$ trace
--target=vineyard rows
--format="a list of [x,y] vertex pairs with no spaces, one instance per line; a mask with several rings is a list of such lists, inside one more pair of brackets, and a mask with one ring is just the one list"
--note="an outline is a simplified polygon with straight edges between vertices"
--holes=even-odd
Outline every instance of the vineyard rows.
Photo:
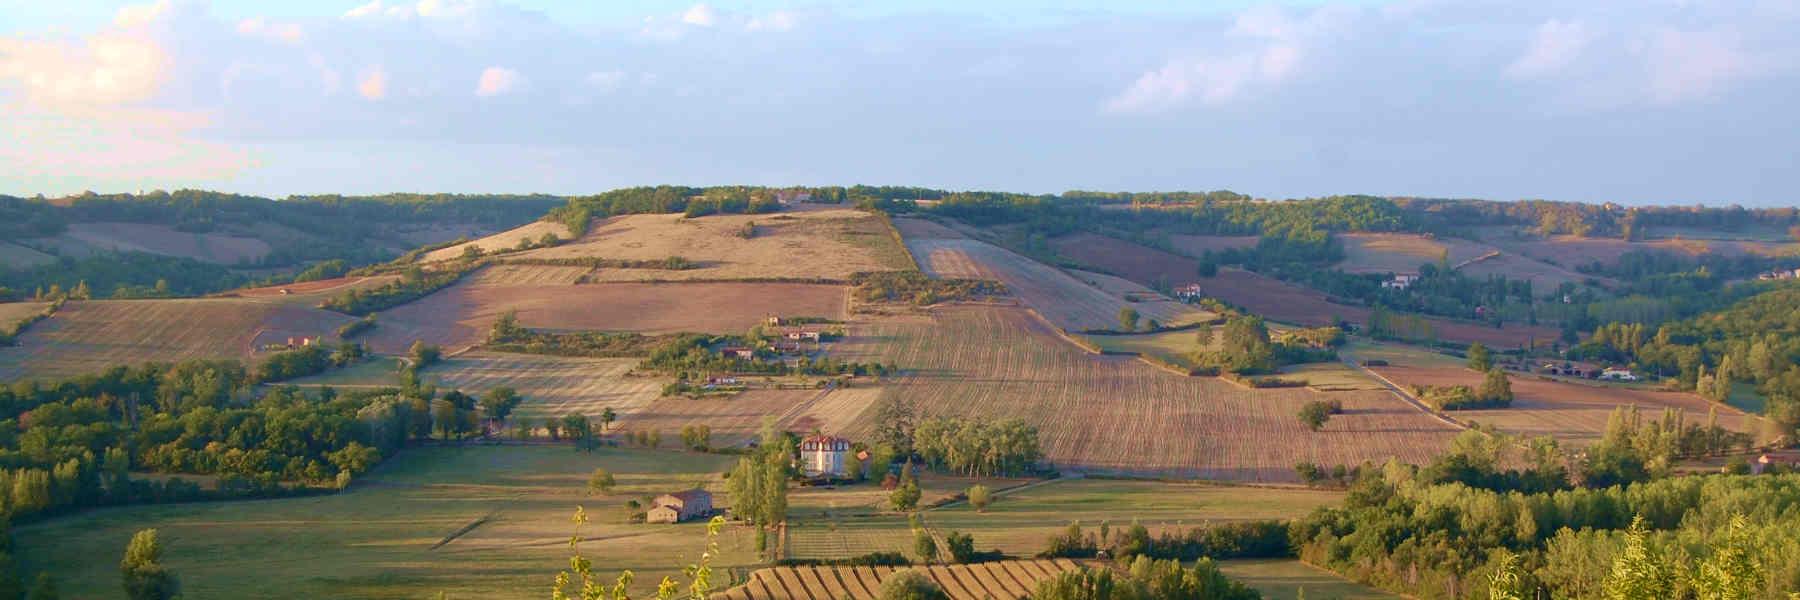
[[[842,359],[896,362],[907,375],[885,387],[884,393],[911,399],[925,415],[1023,418],[1037,426],[1047,459],[1057,467],[1243,481],[1294,481],[1293,463],[1351,464],[1392,458],[1427,463],[1457,431],[1385,392],[1339,392],[1329,396],[1342,401],[1346,410],[1320,432],[1307,431],[1294,416],[1302,404],[1324,396],[1304,389],[1246,389],[1216,379],[1176,376],[1129,359],[1088,355],[1061,340],[1049,326],[1021,309],[1000,307],[957,307],[936,311],[931,322],[921,319],[881,320],[858,326],[833,352]],[[867,411],[852,429],[862,434],[873,430],[872,411]]]
[[[871,600],[877,597],[882,581],[907,567],[791,566],[756,570],[745,584],[714,595],[721,600]],[[968,565],[937,565],[911,568],[931,578],[952,600],[1016,599],[1029,597],[1039,584],[1064,572],[1077,569],[1080,565],[1068,559],[993,562]]]

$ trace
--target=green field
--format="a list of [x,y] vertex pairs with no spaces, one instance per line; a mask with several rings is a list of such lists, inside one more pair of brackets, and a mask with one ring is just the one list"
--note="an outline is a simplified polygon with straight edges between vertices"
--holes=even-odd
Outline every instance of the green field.
[[[1156,357],[1173,364],[1194,367],[1193,353],[1199,348],[1197,342],[1197,331],[1192,329],[1137,335],[1088,335],[1082,337],[1109,353],[1130,353]],[[1208,348],[1217,348],[1217,340]]]
[[1381,383],[1340,362],[1327,362],[1325,363],[1311,363],[1281,367],[1277,376],[1284,379],[1298,379],[1305,380],[1308,386],[1323,391],[1381,390],[1386,388]]
[[1742,382],[1737,382],[1732,385],[1732,390],[1726,401],[1728,405],[1752,414],[1763,415],[1766,405],[1766,400],[1756,389],[1754,384]]
[[[322,497],[130,507],[96,510],[15,528],[16,555],[28,575],[47,568],[58,580],[65,598],[121,597],[117,565],[128,538],[139,528],[158,527],[163,539],[166,565],[181,578],[186,598],[427,598],[444,589],[454,598],[544,598],[557,571],[567,565],[574,507],[585,504],[592,518],[581,550],[608,574],[625,567],[636,571],[638,593],[651,591],[659,579],[704,550],[703,524],[635,525],[622,523],[624,501],[702,483],[718,492],[731,456],[606,449],[587,455],[564,446],[416,448],[391,459],[344,493]],[[753,565],[753,536],[744,528],[729,526],[721,537],[723,555],[716,565],[737,567]],[[601,465],[617,473],[619,488],[609,497],[583,496],[586,474]],[[446,537],[486,517],[479,526],[433,550]]]
[[1226,575],[1259,591],[1269,600],[1292,600],[1303,597],[1309,600],[1383,600],[1400,597],[1389,593],[1344,579],[1324,570],[1309,566],[1297,560],[1279,559],[1275,560],[1233,560],[1217,563]]
[[322,374],[295,379],[282,383],[305,386],[366,387],[400,386],[399,371],[403,364],[400,358],[384,356],[376,356],[346,368],[330,370]]
[[[1315,508],[1340,502],[1343,495],[1339,492],[1293,488],[1246,487],[1189,483],[1087,479],[1052,480],[1000,493],[985,513],[976,512],[964,502],[922,512],[925,524],[940,538],[954,530],[972,534],[979,549],[998,549],[1015,556],[1031,556],[1042,550],[1047,539],[1075,520],[1092,529],[1105,520],[1117,529],[1136,521],[1158,531],[1223,521],[1295,518]],[[905,518],[846,510],[797,520],[789,540],[795,556],[822,557],[835,548],[850,548],[854,554],[878,550],[909,551],[911,535]]]

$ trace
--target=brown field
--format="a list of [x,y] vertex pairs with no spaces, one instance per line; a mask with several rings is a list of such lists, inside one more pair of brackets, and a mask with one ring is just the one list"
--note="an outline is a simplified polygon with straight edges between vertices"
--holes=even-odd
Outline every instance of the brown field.
[[58,247],[65,255],[84,256],[98,252],[127,251],[182,257],[226,265],[259,259],[271,251],[271,246],[261,239],[217,233],[190,233],[178,231],[169,226],[143,223],[92,222],[70,224],[64,234],[38,241]]
[[[1711,410],[1717,409],[1720,425],[1735,431],[1758,432],[1755,418],[1729,406],[1711,403],[1693,394],[1682,392],[1666,392],[1595,383],[1588,384],[1546,380],[1530,374],[1509,371],[1515,401],[1510,408],[1454,411],[1448,414],[1462,421],[1491,425],[1505,432],[1532,437],[1549,435],[1566,444],[1584,446],[1597,441],[1605,429],[1610,415],[1616,407],[1636,405],[1649,418],[1659,416],[1665,408],[1680,409],[1689,423],[1703,423]],[[1371,368],[1384,377],[1404,385],[1480,385],[1483,375],[1469,369],[1451,366],[1424,367],[1398,364]]]
[[[702,268],[683,270],[629,269],[600,269],[589,277],[597,281],[691,280],[791,278],[842,280],[857,272],[911,269],[908,259],[878,216],[856,210],[835,209],[756,215],[714,215],[686,220],[677,214],[631,215],[610,218],[598,224],[581,239],[556,247],[520,253],[514,256],[529,258],[595,257],[630,260],[657,260],[677,255],[700,264]],[[740,238],[739,230],[749,222],[757,224],[754,237]]]
[[677,433],[686,425],[704,425],[710,428],[714,447],[741,446],[755,439],[765,418],[773,418],[781,430],[805,434],[815,431],[834,433],[846,430],[868,408],[881,392],[880,388],[860,388],[779,390],[775,389],[754,389],[728,397],[668,397],[660,398],[620,419],[614,427],[621,431],[661,431],[664,446],[677,447],[680,443]]
[[[713,595],[716,600],[872,600],[878,596],[881,582],[898,570],[894,567],[795,566],[761,569],[754,572],[746,583]],[[1056,577],[1060,573],[1078,568],[1078,563],[1067,559],[1006,561],[968,565],[939,565],[912,567],[937,583],[949,598],[956,600],[984,600],[1029,598],[1040,582]]]
[[1000,281],[1023,302],[1060,327],[1072,331],[1119,328],[1119,311],[1126,306],[1136,308],[1145,320],[1154,319],[1171,326],[1209,319],[1213,315],[1190,306],[1172,302],[1130,303],[1052,267],[985,242],[967,239],[928,238],[907,240],[923,271],[936,277],[990,279]]
[[[1364,325],[1370,312],[1367,308],[1334,303],[1323,293],[1251,272],[1223,267],[1214,278],[1197,278],[1198,261],[1111,237],[1078,234],[1054,240],[1060,254],[1073,260],[1102,268],[1139,283],[1163,282],[1199,282],[1204,294],[1272,320],[1307,326],[1328,325],[1340,319]],[[1478,341],[1496,347],[1520,347],[1530,340],[1547,341],[1556,339],[1558,332],[1553,328],[1510,325],[1500,330],[1480,324],[1428,317],[1438,338],[1462,342]]]
[[960,239],[968,237],[942,224],[927,219],[902,217],[893,219],[895,226],[906,240],[919,239]]
[[568,227],[563,224],[543,221],[535,221],[516,228],[471,241],[435,250],[419,257],[419,261],[424,262],[448,260],[461,257],[468,247],[477,247],[488,253],[500,250],[516,248],[521,237],[529,239],[534,245],[547,233],[553,234],[560,239],[567,239],[571,236]]
[[1418,234],[1388,233],[1346,233],[1337,235],[1343,244],[1346,257],[1336,267],[1348,273],[1417,273],[1421,264],[1438,262],[1448,252],[1448,264],[1455,265],[1494,252],[1493,248],[1470,241],[1455,239],[1439,239]]
[[502,265],[489,266],[478,272],[471,283],[475,285],[509,285],[520,286],[543,285],[573,285],[592,270],[587,267],[567,266],[515,265]]
[[[318,301],[326,297],[337,295],[352,289],[362,290],[381,286],[399,278],[396,276],[385,275],[366,277],[344,277],[300,283],[243,289],[221,294],[222,296],[267,299],[280,299]],[[283,289],[289,293],[283,294]]]
[[20,269],[53,262],[57,259],[53,256],[28,247],[8,242],[0,242],[0,269]]
[[478,273],[469,280],[378,315],[379,325],[367,338],[377,352],[402,352],[416,339],[438,344],[452,350],[471,346],[484,340],[493,322],[506,310],[515,310],[522,326],[541,329],[628,331],[650,333],[691,332],[742,333],[769,315],[845,317],[846,288],[834,285],[767,283],[616,283],[581,285],[488,285]]
[[68,302],[51,318],[35,324],[20,337],[18,347],[0,348],[0,379],[68,376],[96,372],[112,366],[153,362],[171,362],[189,359],[250,359],[255,353],[256,345],[296,336],[316,336],[331,340],[336,328],[352,319],[344,315],[289,303],[244,299],[211,298],[167,300],[101,300]]
[[1514,280],[1527,280],[1531,282],[1534,292],[1541,293],[1552,291],[1564,283],[1580,284],[1586,279],[1608,280],[1581,274],[1558,266],[1517,254],[1503,252],[1498,255],[1474,261],[1460,267],[1458,271],[1468,276],[1482,278],[1494,275],[1502,276]]
[[[1322,432],[1307,432],[1293,415],[1305,401],[1326,397],[1303,389],[1247,389],[1212,378],[1180,377],[1127,358],[1089,355],[1062,341],[1050,326],[1021,308],[964,306],[935,310],[933,316],[885,319],[855,327],[832,353],[842,359],[894,362],[907,374],[884,386],[886,394],[914,399],[923,414],[1023,418],[1038,427],[1047,460],[1059,468],[1246,481],[1295,481],[1292,463],[1305,460],[1335,465],[1396,457],[1413,462],[1428,461],[1457,431],[1386,392],[1341,392],[1328,396],[1344,401],[1347,410]],[[853,435],[871,430],[870,413],[852,427]]]
[[428,368],[422,375],[423,381],[435,383],[442,390],[457,389],[475,395],[497,387],[513,387],[525,400],[516,409],[514,415],[535,424],[542,417],[581,414],[596,418],[608,406],[621,415],[632,415],[657,401],[664,379],[627,374],[641,361],[633,358],[617,359],[578,358],[487,352],[469,352],[446,360],[442,364]]
[[1612,238],[1582,238],[1565,235],[1559,235],[1541,239],[1514,240],[1507,236],[1494,236],[1493,243],[1506,249],[1535,259],[1571,268],[1597,262],[1609,265],[1617,263],[1621,256],[1634,251],[1656,251],[1695,256],[1710,252],[1731,256],[1750,254],[1765,256],[1793,255],[1800,252],[1800,244],[1744,240],[1671,239],[1629,242]]
[[40,314],[50,304],[46,302],[12,302],[8,303],[0,303],[0,329],[8,329],[21,320]]
[[1259,242],[1260,236],[1228,236],[1206,235],[1187,235],[1177,234],[1168,236],[1170,246],[1180,253],[1190,256],[1197,257],[1209,251],[1215,252],[1232,249],[1252,247]]

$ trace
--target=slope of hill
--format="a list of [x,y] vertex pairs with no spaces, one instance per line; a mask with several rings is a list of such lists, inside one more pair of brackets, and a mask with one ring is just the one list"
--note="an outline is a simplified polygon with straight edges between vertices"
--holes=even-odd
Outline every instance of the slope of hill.
[[336,329],[352,318],[288,301],[225,298],[208,299],[69,301],[53,317],[34,325],[18,338],[18,346],[0,348],[0,380],[28,377],[58,377],[94,373],[114,366],[201,358],[216,359],[250,359],[261,345],[284,342],[291,337],[311,337],[332,340]]
[[588,278],[593,281],[771,279],[845,280],[855,272],[905,270],[913,267],[878,214],[849,209],[823,208],[814,210],[754,215],[719,214],[689,219],[678,214],[646,214],[611,217],[595,225],[583,238],[563,245],[520,253],[515,258],[560,260],[593,258],[638,261],[658,261],[680,256],[698,268],[675,270],[647,269],[600,269]]

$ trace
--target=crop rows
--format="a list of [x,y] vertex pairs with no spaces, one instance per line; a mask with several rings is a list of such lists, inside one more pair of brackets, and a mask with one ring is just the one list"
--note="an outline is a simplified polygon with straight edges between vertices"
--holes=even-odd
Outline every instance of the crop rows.
[[1130,303],[1054,268],[988,243],[966,239],[913,239],[907,243],[926,272],[937,277],[989,279],[1001,281],[1026,304],[1060,327],[1073,331],[1093,329],[1118,329],[1120,309],[1129,306],[1139,311],[1144,319],[1155,319],[1165,324],[1173,325],[1203,318],[1204,313],[1186,305],[1166,302]]
[[426,371],[425,380],[436,382],[440,389],[460,389],[466,393],[477,394],[501,386],[514,388],[525,399],[514,412],[515,417],[533,420],[542,417],[581,414],[596,418],[608,407],[622,415],[629,415],[651,405],[660,395],[661,379],[627,375],[638,359],[597,359],[483,352],[474,352],[450,359]]
[[493,265],[484,269],[477,276],[474,283],[484,285],[573,285],[592,268],[577,266],[512,265]]
[[[881,582],[905,567],[794,566],[764,569],[754,572],[746,583],[717,595],[725,600],[872,600],[878,596]],[[1013,599],[1029,597],[1041,582],[1079,567],[1076,562],[1065,559],[992,562],[968,565],[937,565],[912,568],[935,582],[949,598],[956,600]]]
[[254,355],[256,340],[283,340],[288,337],[328,337],[349,318],[335,313],[278,301],[219,298],[170,300],[104,300],[67,302],[55,315],[28,328],[16,347],[0,348],[0,379],[23,377],[57,377],[97,372],[113,366],[153,362],[174,362],[189,359],[249,359]]
[[[1294,461],[1338,464],[1390,458],[1423,463],[1440,451],[1456,431],[1385,392],[1341,392],[1329,397],[1343,401],[1346,410],[1320,432],[1308,432],[1294,416],[1303,403],[1323,396],[1303,389],[1245,389],[1216,379],[1177,376],[1128,359],[1087,355],[1060,339],[1046,324],[1020,309],[997,307],[960,307],[937,311],[931,321],[920,319],[883,320],[857,327],[835,352],[847,360],[877,360],[897,363],[907,374],[883,392],[915,401],[923,414],[1025,419],[1038,427],[1047,460],[1062,468],[1250,481],[1292,481]],[[866,411],[853,430],[870,432],[873,411]]]

